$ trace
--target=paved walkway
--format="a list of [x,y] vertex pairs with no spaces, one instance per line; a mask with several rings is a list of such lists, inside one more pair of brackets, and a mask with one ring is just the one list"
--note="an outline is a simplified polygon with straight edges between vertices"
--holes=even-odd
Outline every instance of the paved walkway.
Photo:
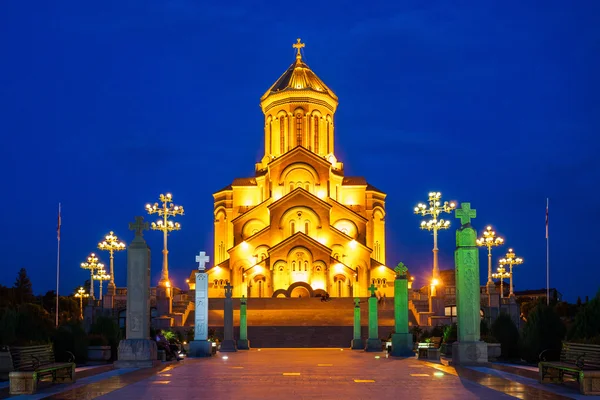
[[171,400],[186,399],[344,399],[397,399],[401,398],[420,399],[503,399],[513,398],[558,400],[579,397],[577,391],[567,387],[537,384],[535,380],[516,376],[488,368],[455,368],[411,359],[386,358],[384,353],[370,353],[336,349],[264,349],[233,353],[223,353],[213,358],[201,359],[187,359],[177,364],[165,365],[155,369],[121,370],[107,372],[78,381],[75,385],[56,385],[43,390],[35,396],[19,396],[23,400],[32,398],[69,399],[165,399]]

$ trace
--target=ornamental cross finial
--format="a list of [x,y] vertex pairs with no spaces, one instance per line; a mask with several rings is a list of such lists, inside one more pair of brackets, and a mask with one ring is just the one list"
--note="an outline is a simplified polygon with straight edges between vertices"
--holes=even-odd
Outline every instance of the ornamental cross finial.
[[394,272],[395,270],[397,276],[402,277],[407,275],[408,268],[401,262],[399,262],[397,266],[394,268]]
[[377,289],[373,283],[368,289],[371,293],[371,297],[375,297],[375,293],[377,290]]
[[129,223],[129,229],[133,231],[135,231],[135,236],[138,237],[143,237],[143,231],[149,229],[149,224],[146,222],[144,222],[144,218],[141,216],[136,216],[135,218],[135,222],[133,222]]
[[225,288],[224,286],[225,292],[226,299],[227,298],[231,298],[232,296],[232,292],[233,286],[230,285],[229,281],[227,281]]
[[293,44],[293,48],[297,49],[297,54],[296,56],[299,60],[301,57],[301,48],[304,48],[306,44],[302,43],[300,38],[297,38],[297,43]]
[[471,222],[471,218],[475,218],[476,216],[476,211],[475,209],[471,209],[470,204],[471,203],[461,203],[461,208],[456,210],[455,216],[461,220],[461,224],[464,225],[468,224]]
[[209,262],[210,258],[211,257],[207,256],[205,252],[201,251],[198,256],[197,254],[196,257],[196,261],[199,265],[198,266],[198,270],[203,271],[206,269],[205,264]]

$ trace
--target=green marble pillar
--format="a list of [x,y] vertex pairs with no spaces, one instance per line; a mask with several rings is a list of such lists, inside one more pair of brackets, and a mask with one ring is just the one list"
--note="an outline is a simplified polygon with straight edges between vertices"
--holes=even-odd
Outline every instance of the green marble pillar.
[[461,218],[461,226],[456,233],[455,267],[456,283],[457,322],[458,328],[458,341],[453,344],[453,363],[460,365],[487,363],[487,344],[480,341],[480,286],[478,249],[476,245],[477,232],[471,225],[471,218],[476,218],[476,211],[470,208],[470,203],[462,203],[461,208],[456,210],[456,218]]
[[366,351],[373,351],[382,352],[382,345],[381,341],[378,336],[378,313],[377,304],[378,300],[375,295],[376,287],[372,284],[368,290],[371,291],[371,295],[368,301],[368,338],[367,342]]
[[237,345],[238,350],[250,350],[250,344],[247,338],[247,299],[242,295],[240,302],[240,332],[239,339]]
[[409,331],[408,314],[408,291],[407,268],[403,263],[399,263],[395,270],[396,274],[396,278],[394,282],[394,309],[395,331],[392,335],[392,347],[391,356],[403,356],[405,357],[414,355],[413,348],[413,340],[412,335]]
[[360,299],[355,297],[354,302],[354,324],[353,339],[351,343],[351,349],[356,350],[363,350],[365,346],[363,341],[361,337],[361,318]]

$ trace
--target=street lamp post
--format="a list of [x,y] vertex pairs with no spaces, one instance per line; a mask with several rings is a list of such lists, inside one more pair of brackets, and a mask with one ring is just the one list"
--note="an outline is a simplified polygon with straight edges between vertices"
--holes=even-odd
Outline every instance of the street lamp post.
[[82,287],[80,287],[77,292],[74,296],[79,298],[80,306],[80,319],[83,319],[83,298],[88,298],[90,295],[87,293],[85,293],[85,289]]
[[112,230],[108,235],[106,235],[104,240],[98,244],[98,249],[105,251],[109,251],[110,257],[110,268],[109,273],[111,278],[107,286],[107,293],[113,295],[116,293],[116,287],[114,281],[114,251],[120,251],[125,250],[125,243],[119,241],[116,235],[115,236]]
[[163,263],[161,277],[159,281],[159,286],[169,287],[168,264],[168,260],[167,237],[169,232],[179,230],[181,229],[181,225],[168,220],[171,217],[184,214],[184,207],[175,205],[172,202],[172,195],[168,192],[166,195],[162,194],[159,196],[162,207],[157,202],[153,205],[147,204],[146,207],[148,214],[153,214],[157,213],[162,219],[152,223],[150,228],[153,230],[158,230],[162,231],[164,236]]
[[500,266],[499,266],[497,270],[498,272],[491,275],[495,279],[500,279],[501,297],[502,298],[504,298],[503,283],[504,279],[512,276],[511,275],[511,274],[505,270],[505,269],[502,265]]
[[420,228],[424,230],[433,231],[434,242],[433,253],[433,268],[432,279],[440,279],[438,260],[437,234],[439,230],[449,229],[450,221],[437,218],[443,213],[451,213],[455,208],[456,204],[447,202],[441,203],[441,192],[430,192],[428,198],[429,205],[420,203],[414,209],[414,213],[422,216],[431,215],[432,219],[421,222]]
[[495,231],[493,231],[491,226],[487,226],[486,230],[483,232],[483,236],[476,241],[477,246],[482,247],[487,247],[488,251],[488,273],[487,290],[489,294],[493,285],[492,276],[492,247],[500,246],[504,244],[504,239],[496,235]]
[[87,262],[81,263],[81,268],[85,269],[90,270],[90,299],[93,300],[94,298],[94,279],[93,277],[96,270],[105,268],[103,264],[98,262],[98,258],[95,253],[91,253],[87,258]]
[[514,297],[513,288],[513,266],[523,264],[523,259],[519,257],[518,258],[511,247],[505,257],[505,258],[500,259],[499,262],[501,266],[509,265],[510,283],[510,288],[509,297]]
[[102,268],[98,269],[97,274],[93,275],[93,279],[99,281],[99,288],[100,290],[99,297],[100,302],[102,299],[103,281],[110,280],[112,276],[108,274],[107,275],[103,265]]

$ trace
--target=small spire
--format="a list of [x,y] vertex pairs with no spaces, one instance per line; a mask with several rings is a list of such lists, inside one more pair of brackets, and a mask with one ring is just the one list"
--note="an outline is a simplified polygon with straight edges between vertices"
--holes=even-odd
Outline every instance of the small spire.
[[300,38],[297,38],[297,43],[293,44],[293,48],[297,49],[296,59],[300,59],[302,58],[301,53],[301,48],[304,48],[306,44],[302,43]]

